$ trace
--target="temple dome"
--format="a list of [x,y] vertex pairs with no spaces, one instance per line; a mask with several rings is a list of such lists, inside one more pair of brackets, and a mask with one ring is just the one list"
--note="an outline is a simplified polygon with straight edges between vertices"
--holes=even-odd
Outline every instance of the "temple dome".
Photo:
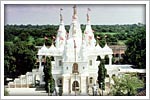
[[38,52],[39,56],[40,54],[41,53],[47,53],[48,51],[48,49],[45,45],[45,43],[40,50]]
[[95,49],[99,51],[100,50],[102,49],[100,45],[98,43],[95,48]]
[[106,43],[103,49],[103,51],[107,54],[113,54],[113,52],[111,48],[106,44],[108,43]]
[[57,49],[54,45],[53,43],[48,50],[51,51],[56,51]]

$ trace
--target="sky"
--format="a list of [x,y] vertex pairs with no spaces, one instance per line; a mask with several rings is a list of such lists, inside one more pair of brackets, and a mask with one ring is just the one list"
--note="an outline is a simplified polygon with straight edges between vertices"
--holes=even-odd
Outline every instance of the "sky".
[[[64,9],[63,10],[62,12],[65,26],[66,25],[70,25],[72,20],[73,10],[73,5],[71,4],[55,4],[57,5],[51,4],[6,4],[4,8],[5,13],[4,11],[5,24],[15,24],[19,25],[21,24],[44,25],[50,24],[51,25],[58,25],[60,21],[59,20],[60,8]],[[91,23],[93,25],[105,25],[124,24],[136,24],[140,22],[141,23],[145,24],[145,13],[145,5],[139,4],[127,4],[125,5],[121,4],[115,5],[117,4],[96,4],[92,5],[88,4],[78,4],[77,6],[77,10],[78,18],[80,24],[86,24],[86,20],[87,8],[89,8],[91,9],[90,13]]]

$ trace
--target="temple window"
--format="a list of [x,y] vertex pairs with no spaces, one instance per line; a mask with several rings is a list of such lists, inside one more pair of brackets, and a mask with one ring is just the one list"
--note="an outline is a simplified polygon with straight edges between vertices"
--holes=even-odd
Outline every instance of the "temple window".
[[92,66],[92,60],[89,60],[89,65]]
[[62,84],[62,79],[60,77],[57,81],[59,85]]
[[59,78],[57,81],[58,86],[61,87],[62,85],[62,78]]
[[72,85],[72,91],[75,91],[75,88],[78,92],[79,88],[79,84],[78,81],[74,81]]
[[45,62],[41,62],[43,63],[40,65],[44,66],[45,64]]
[[62,84],[62,80],[60,78],[59,83]]
[[85,67],[82,68],[85,69]]
[[59,60],[59,66],[62,66],[62,60]]
[[91,76],[89,82],[90,80],[90,84],[92,84],[93,80],[93,78]]

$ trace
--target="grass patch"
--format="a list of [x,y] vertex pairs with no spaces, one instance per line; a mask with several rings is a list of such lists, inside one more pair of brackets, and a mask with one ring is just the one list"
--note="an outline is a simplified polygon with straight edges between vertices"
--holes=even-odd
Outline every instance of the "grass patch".
[[125,42],[128,40],[118,40],[118,44],[121,45],[125,45]]

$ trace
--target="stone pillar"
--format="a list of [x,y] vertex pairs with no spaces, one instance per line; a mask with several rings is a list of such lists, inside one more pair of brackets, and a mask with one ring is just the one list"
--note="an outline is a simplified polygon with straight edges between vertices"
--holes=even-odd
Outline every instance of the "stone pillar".
[[32,74],[32,82],[35,87],[35,74]]
[[98,84],[98,79],[97,81],[98,74],[97,74],[95,75],[94,76],[94,84]]
[[56,96],[60,95],[59,94],[59,87],[55,87],[57,95],[56,93]]
[[10,88],[10,81],[8,84],[8,88]]
[[14,85],[15,83],[14,87],[16,88],[16,80],[14,80]]
[[53,76],[53,77],[55,81],[55,87],[57,95],[58,95],[59,90],[58,87],[58,83],[57,85],[58,81],[57,83],[58,80],[56,76]]
[[41,63],[42,63],[40,59],[39,62],[40,60],[39,65],[39,70],[41,67]]
[[109,89],[111,85],[112,74],[109,74]]
[[109,55],[109,66],[113,65],[112,64],[112,55]]
[[81,95],[84,95],[82,96],[87,95],[87,82],[86,84],[87,80],[86,82],[86,76],[81,76],[81,80],[79,84],[81,84],[80,87],[81,85],[80,89],[81,91]]
[[26,83],[28,89],[28,74],[26,74]]
[[101,59],[104,59],[105,57],[105,55],[100,55]]
[[22,89],[22,76],[20,76],[20,83]]
[[69,95],[69,79],[68,81],[67,76],[63,76],[63,95],[65,96]]
[[41,69],[41,65],[42,61],[41,63],[42,57],[41,55],[38,56],[39,62],[39,70]]
[[55,81],[55,87],[57,87],[58,86],[57,81],[58,81],[56,76],[53,76],[53,77]]
[[112,75],[113,74],[109,74],[109,92],[107,93],[110,93],[111,87]]

